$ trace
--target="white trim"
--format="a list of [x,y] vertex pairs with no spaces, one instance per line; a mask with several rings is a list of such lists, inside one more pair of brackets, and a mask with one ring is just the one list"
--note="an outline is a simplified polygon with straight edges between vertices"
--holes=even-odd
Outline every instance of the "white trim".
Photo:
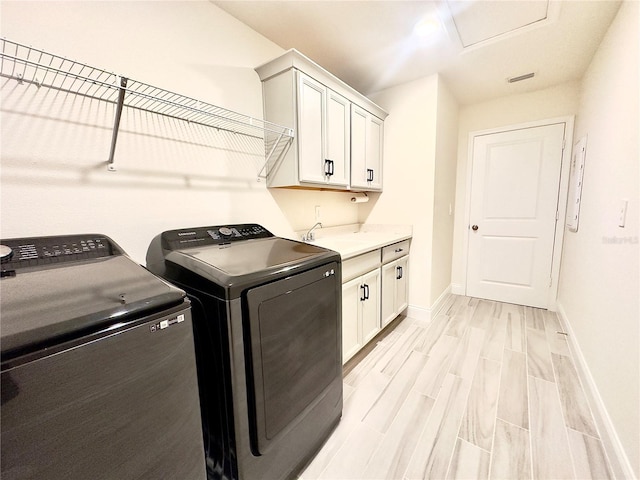
[[464,296],[465,294],[465,284],[456,283],[452,283],[451,286],[451,292],[452,294]]
[[426,308],[422,307],[418,307],[413,305],[408,305],[406,312],[406,316],[413,319],[427,321],[431,321],[431,309]]
[[438,298],[431,307],[427,308],[423,307],[418,307],[414,305],[408,305],[406,312],[406,316],[417,320],[429,321],[432,320],[443,306],[451,293],[452,285],[449,285]]
[[573,145],[573,135],[575,116],[567,116],[529,122],[469,132],[468,153],[466,172],[466,190],[464,215],[465,223],[463,239],[462,266],[462,276],[461,281],[462,290],[456,289],[455,294],[466,295],[468,259],[469,229],[470,222],[472,173],[473,165],[473,145],[475,137],[517,130],[532,128],[561,123],[565,123],[565,145],[563,150],[558,200],[558,219],[556,223],[553,258],[552,259],[551,284],[548,294],[547,305],[548,310],[556,311],[557,305],[557,299],[564,232],[564,227],[566,212],[566,204],[568,193],[568,183],[570,162]]
[[632,466],[616,431],[594,379],[589,369],[585,358],[581,350],[574,332],[568,319],[566,312],[561,304],[557,302],[557,312],[564,331],[568,333],[567,337],[570,349],[584,390],[588,397],[604,448],[609,459],[616,478],[637,479]]

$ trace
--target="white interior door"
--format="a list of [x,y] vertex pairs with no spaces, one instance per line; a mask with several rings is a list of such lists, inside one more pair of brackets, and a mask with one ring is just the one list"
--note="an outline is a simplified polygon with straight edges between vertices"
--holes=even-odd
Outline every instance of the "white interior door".
[[544,308],[548,305],[552,274],[552,265],[558,206],[559,185],[562,161],[565,123],[556,124],[478,136],[474,138],[473,150],[466,293],[470,296]]

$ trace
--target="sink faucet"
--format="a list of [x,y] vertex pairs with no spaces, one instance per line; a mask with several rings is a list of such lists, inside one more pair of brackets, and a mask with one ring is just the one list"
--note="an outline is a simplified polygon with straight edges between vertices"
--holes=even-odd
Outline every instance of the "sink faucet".
[[322,227],[322,222],[318,222],[312,226],[307,233],[303,235],[302,240],[305,241],[312,241],[316,238],[313,232],[314,229],[319,226],[321,229]]

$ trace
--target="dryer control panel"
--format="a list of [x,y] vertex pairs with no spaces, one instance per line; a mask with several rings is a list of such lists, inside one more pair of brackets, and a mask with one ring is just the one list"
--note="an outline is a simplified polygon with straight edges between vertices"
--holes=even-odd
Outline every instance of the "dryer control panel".
[[206,245],[223,245],[233,242],[250,240],[254,239],[275,237],[275,236],[263,227],[257,224],[238,224],[234,225],[199,227],[168,231],[162,233],[162,245],[165,250],[173,250]]
[[123,252],[114,242],[104,235],[96,234],[23,238],[0,240],[0,256],[2,271],[2,276],[10,276],[18,269],[29,267],[43,267],[55,264],[92,259],[122,254]]

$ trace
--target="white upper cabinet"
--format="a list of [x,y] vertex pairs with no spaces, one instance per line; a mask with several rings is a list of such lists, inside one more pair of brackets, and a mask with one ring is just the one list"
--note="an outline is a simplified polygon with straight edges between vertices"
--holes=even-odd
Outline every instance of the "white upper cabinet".
[[352,104],[351,109],[351,188],[355,190],[382,191],[382,185],[383,126],[383,121],[366,111]]
[[350,177],[350,102],[340,95],[328,89],[327,90],[326,125],[325,148],[325,168],[329,166],[331,175],[330,179],[332,183],[339,185],[348,186]]
[[267,166],[267,187],[300,187],[368,191],[382,191],[382,159],[383,121],[388,114],[374,103],[295,50],[290,50],[283,55],[255,69],[263,83],[264,116],[267,121],[289,126],[295,130],[295,136],[291,146],[280,154],[272,156]]
[[298,152],[299,182],[304,183],[349,187],[350,124],[350,104],[346,99],[317,82],[303,73],[297,72],[298,80],[297,96],[298,102],[298,122],[296,130],[298,134]]

